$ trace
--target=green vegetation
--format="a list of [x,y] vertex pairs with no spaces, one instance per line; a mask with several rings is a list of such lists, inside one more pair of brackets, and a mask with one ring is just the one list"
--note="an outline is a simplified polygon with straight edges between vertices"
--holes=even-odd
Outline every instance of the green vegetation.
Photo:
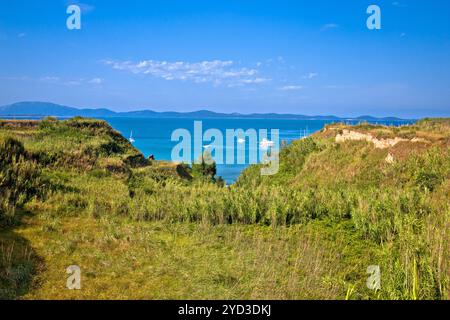
[[[450,119],[428,119],[411,126],[396,128],[365,124],[353,127],[332,125],[306,139],[296,141],[280,151],[280,172],[274,176],[260,176],[260,166],[249,167],[234,185],[227,187],[215,175],[215,165],[206,160],[192,167],[164,162],[148,161],[119,134],[103,121],[77,118],[65,121],[0,121],[0,298],[60,298],[215,299],[450,299],[450,270]],[[338,144],[335,139],[344,129],[369,134],[378,139],[403,139],[393,146],[380,150],[367,141],[346,141]],[[83,273],[83,289],[78,292],[65,289],[65,269],[72,264],[80,265]],[[366,288],[366,268],[371,265],[381,266],[381,291]]]
[[43,188],[43,182],[40,175],[40,170],[37,164],[25,150],[21,142],[11,138],[0,139],[0,224],[12,224],[15,216],[16,210],[21,208],[25,203],[35,196],[40,194]]

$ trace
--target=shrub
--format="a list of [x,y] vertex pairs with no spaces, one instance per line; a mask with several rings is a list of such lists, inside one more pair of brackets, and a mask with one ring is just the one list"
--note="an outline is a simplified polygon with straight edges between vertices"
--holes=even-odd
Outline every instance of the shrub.
[[36,162],[32,161],[26,152],[22,144],[17,140],[10,138],[0,139],[0,220],[11,222],[14,217],[17,208],[21,208],[25,203],[35,196],[40,195],[42,191],[42,186],[43,182],[40,177],[40,171]]

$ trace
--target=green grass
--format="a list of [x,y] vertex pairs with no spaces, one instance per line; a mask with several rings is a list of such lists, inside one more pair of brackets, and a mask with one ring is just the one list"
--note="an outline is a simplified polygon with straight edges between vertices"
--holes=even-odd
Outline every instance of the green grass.
[[[422,138],[422,142],[403,142],[389,149],[377,149],[370,143],[352,140],[338,145],[333,138],[346,126],[333,125],[307,139],[297,141],[281,150],[279,174],[262,178],[259,165],[246,169],[234,186],[226,187],[211,177],[214,167],[192,169],[183,165],[148,161],[122,137],[103,121],[76,119],[60,122],[49,119],[40,123],[0,122],[0,133],[1,147],[3,184],[1,222],[0,240],[2,244],[0,280],[5,298],[86,299],[167,299],[449,299],[450,195],[450,121],[443,119],[421,121],[416,125],[399,128],[365,125],[348,128],[383,138],[403,137],[407,139]],[[83,290],[74,292],[65,288],[65,268],[73,264],[80,265],[83,273]],[[380,265],[382,273],[382,289],[375,293],[365,286],[368,265]],[[384,161],[389,153],[394,156],[394,164]],[[16,212],[30,212],[25,217]],[[18,277],[12,270],[21,270]]]
[[[366,245],[355,238],[345,226],[331,228],[322,222],[289,228],[231,225],[211,225],[183,223],[139,222],[117,217],[95,219],[91,218],[58,218],[43,216],[26,221],[16,232],[20,236],[34,244],[34,249],[42,259],[41,268],[45,270],[34,279],[34,288],[21,297],[25,299],[312,299],[344,299],[347,286],[358,286],[351,298],[374,298],[374,294],[364,287],[365,266],[361,261],[376,261],[376,247],[368,251]],[[73,264],[80,265],[82,272],[82,291],[68,291],[65,286],[66,277],[65,268]],[[334,233],[336,228],[342,232]]]

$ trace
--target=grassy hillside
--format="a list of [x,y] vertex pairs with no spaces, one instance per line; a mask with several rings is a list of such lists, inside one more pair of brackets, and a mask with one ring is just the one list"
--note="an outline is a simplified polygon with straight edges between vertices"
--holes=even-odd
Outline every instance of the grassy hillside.
[[[295,299],[449,299],[450,263],[450,119],[423,120],[415,125],[399,128],[364,125],[352,127],[332,125],[306,139],[300,140],[282,149],[280,156],[280,171],[276,176],[262,177],[258,166],[248,167],[234,186],[224,187],[209,175],[213,172],[169,163],[147,161],[135,148],[103,121],[77,118],[65,121],[0,121],[0,298],[38,298],[151,299],[155,298],[194,299],[212,298]],[[65,269],[74,263],[82,268],[82,291],[67,290]],[[368,290],[366,269],[371,265],[380,265],[382,286],[380,291]]]

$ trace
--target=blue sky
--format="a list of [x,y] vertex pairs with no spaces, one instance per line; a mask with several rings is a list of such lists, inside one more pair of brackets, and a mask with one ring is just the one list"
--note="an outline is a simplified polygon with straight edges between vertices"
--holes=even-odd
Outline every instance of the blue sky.
[[[204,109],[222,112],[268,112],[349,116],[363,115],[415,117],[432,116],[450,116],[450,0],[351,1],[317,0],[313,1],[215,0],[204,1],[186,0],[131,0],[127,1],[85,0],[81,1],[53,0],[40,1],[0,0],[0,105],[21,101],[47,101],[78,107],[105,107],[115,110],[143,109],[185,111]],[[78,3],[82,9],[82,30],[68,30],[66,26],[66,7],[72,3]],[[370,30],[366,27],[367,7],[372,4],[380,5],[382,15],[382,30]]]

